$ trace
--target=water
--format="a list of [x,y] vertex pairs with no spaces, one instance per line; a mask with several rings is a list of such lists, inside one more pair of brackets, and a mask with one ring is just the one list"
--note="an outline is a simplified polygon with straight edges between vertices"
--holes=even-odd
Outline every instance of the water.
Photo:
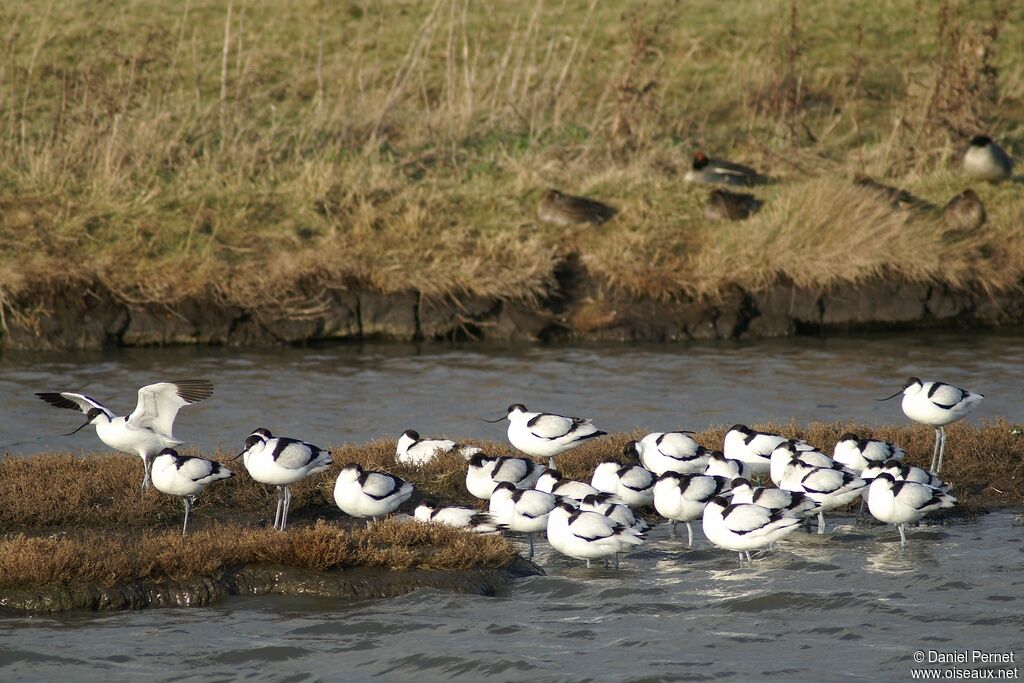
[[[947,526],[914,530],[905,552],[891,529],[856,527],[848,518],[827,538],[803,535],[784,542],[778,552],[740,570],[732,554],[709,549],[697,530],[697,549],[689,552],[662,527],[616,571],[584,568],[539,546],[538,561],[549,574],[516,582],[506,595],[488,598],[423,590],[395,599],[344,604],[307,598],[233,598],[209,608],[47,616],[0,615],[0,679],[25,681],[216,680],[496,680],[500,681],[683,680],[891,681],[909,679],[914,651],[986,650],[1024,655],[1022,535],[1006,511]],[[932,335],[794,340],[740,344],[506,348],[381,346],[259,350],[207,349],[130,350],[82,354],[7,354],[0,358],[0,439],[9,452],[101,448],[90,429],[67,439],[55,435],[79,425],[77,416],[39,404],[31,392],[66,388],[86,390],[118,410],[131,409],[136,386],[162,378],[207,376],[217,384],[215,399],[183,411],[178,432],[202,448],[236,448],[256,425],[329,443],[367,440],[415,426],[420,432],[500,439],[505,428],[475,418],[500,415],[509,402],[593,416],[606,430],[688,428],[739,421],[845,419],[884,423],[903,420],[897,404],[871,401],[897,391],[908,374],[945,379],[988,394],[978,416],[1024,421],[1024,407],[1017,401],[1024,376],[1024,345],[1011,336]]]
[[836,420],[890,423],[904,420],[897,400],[881,403],[872,400],[900,390],[907,375],[943,379],[988,395],[976,419],[1000,415],[1016,422],[1024,421],[1024,405],[1018,399],[1024,379],[1024,347],[1019,336],[931,335],[830,339],[804,339],[721,344],[555,347],[340,346],[306,349],[138,349],[72,354],[9,353],[0,358],[0,448],[12,452],[76,449],[94,450],[100,447],[91,428],[71,437],[59,436],[81,424],[79,415],[46,406],[31,395],[37,391],[72,390],[85,392],[120,413],[132,410],[138,386],[163,379],[208,377],[217,385],[213,400],[187,408],[180,414],[175,435],[205,450],[238,448],[257,425],[326,445],[396,436],[410,427],[425,435],[503,439],[504,424],[488,425],[477,418],[501,416],[510,403],[519,402],[535,409],[590,416],[606,431],[688,429],[738,422]]

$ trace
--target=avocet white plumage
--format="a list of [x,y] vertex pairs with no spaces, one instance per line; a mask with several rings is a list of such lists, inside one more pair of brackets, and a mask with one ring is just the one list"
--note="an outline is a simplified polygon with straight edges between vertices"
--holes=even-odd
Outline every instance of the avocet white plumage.
[[637,517],[628,505],[609,501],[600,494],[591,494],[580,501],[579,509],[602,514],[616,522],[640,532],[646,532],[651,526],[641,518]]
[[760,505],[772,511],[785,512],[797,517],[805,517],[816,512],[821,505],[803,492],[796,492],[770,487],[754,487],[747,479],[737,478],[732,481],[730,490],[732,494],[731,502],[736,503],[746,503]]
[[145,472],[142,487],[144,491],[150,484],[152,459],[165,449],[181,445],[185,442],[174,437],[172,431],[174,420],[180,408],[205,400],[213,395],[213,384],[204,379],[155,383],[138,389],[138,404],[129,416],[117,417],[114,412],[87,395],[69,392],[39,392],[36,396],[55,407],[80,411],[86,415],[86,423],[66,436],[72,435],[92,423],[96,426],[97,435],[104,444],[118,451],[137,454],[143,460]]
[[764,475],[769,473],[770,467],[770,457],[772,453],[779,444],[788,441],[785,437],[772,433],[756,431],[742,424],[737,424],[730,428],[724,437],[723,451],[725,458],[741,461],[749,466],[751,475]]
[[612,494],[603,493],[591,485],[579,481],[567,479],[557,470],[549,469],[541,475],[534,487],[538,490],[551,493],[557,496],[570,498],[580,503],[587,495],[602,494],[608,501],[623,502]]
[[675,523],[682,522],[686,524],[688,535],[688,547],[692,548],[693,538],[691,522],[702,517],[704,508],[709,500],[729,490],[731,480],[727,478],[700,474],[682,474],[674,472],[664,472],[656,481],[654,487],[654,506],[658,514],[671,521],[674,534]]
[[454,506],[442,507],[434,500],[424,500],[415,508],[413,517],[418,521],[439,523],[444,525],[486,534],[498,532],[502,527],[491,513],[466,507]]
[[489,500],[496,485],[501,482],[509,482],[517,488],[532,488],[547,468],[543,465],[520,458],[499,456],[491,457],[483,453],[477,453],[470,458],[466,476],[466,488],[473,496],[483,500]]
[[231,460],[242,457],[245,468],[255,481],[277,487],[278,500],[273,527],[283,532],[286,527],[291,498],[289,486],[311,475],[326,471],[333,463],[328,451],[311,443],[292,438],[275,436],[267,428],[257,428],[247,437],[243,451]]
[[906,481],[897,481],[888,473],[883,472],[873,479],[868,492],[868,508],[872,515],[880,521],[898,526],[902,546],[906,546],[905,525],[918,521],[930,511],[951,507],[957,503],[956,498],[943,491],[924,484]]
[[724,477],[730,480],[738,477],[748,478],[752,475],[748,464],[738,460],[726,458],[722,452],[718,451],[710,451],[709,456],[708,463],[703,474],[710,476],[719,476]]
[[532,457],[545,457],[549,459],[548,467],[553,469],[555,457],[590,440],[607,434],[593,425],[590,419],[566,416],[548,413],[530,412],[521,404],[514,404],[508,407],[506,418],[495,420],[484,420],[492,423],[507,419],[509,423],[507,433],[508,439],[515,448]]
[[882,473],[888,473],[897,481],[907,481],[925,484],[946,491],[950,488],[943,480],[934,474],[922,468],[903,463],[898,460],[893,459],[883,463],[870,465],[863,470],[861,477],[868,481],[872,480]]
[[367,519],[367,524],[393,512],[412,496],[414,485],[393,475],[378,471],[364,470],[358,463],[350,463],[340,470],[334,489],[335,502],[342,511],[352,516]]
[[197,457],[180,455],[173,449],[165,448],[153,459],[151,477],[154,488],[165,494],[181,497],[185,508],[185,514],[182,535],[186,534],[190,512],[196,497],[205,490],[207,486],[216,481],[233,477],[233,472],[220,463]]
[[473,455],[482,451],[478,448],[473,446],[459,444],[454,441],[446,439],[424,439],[414,430],[406,430],[399,438],[396,445],[396,461],[402,464],[418,466],[428,463],[439,455],[456,451],[468,460]]
[[851,472],[844,470],[810,466],[801,462],[795,456],[783,475],[780,488],[791,491],[804,493],[819,504],[818,513],[818,534],[825,532],[824,512],[846,505],[861,495],[867,482]]
[[787,467],[794,459],[803,464],[812,467],[823,467],[833,469],[842,469],[841,465],[825,454],[811,446],[801,442],[791,440],[781,443],[772,453],[770,459],[770,478],[775,485],[780,487]]
[[985,397],[981,394],[959,388],[941,381],[923,381],[915,377],[910,377],[901,391],[878,401],[886,401],[903,394],[901,407],[906,416],[917,423],[935,427],[936,438],[930,470],[936,474],[940,474],[946,440],[944,426],[960,420],[970,414]]
[[635,530],[618,523],[599,513],[579,510],[566,502],[560,502],[548,515],[547,535],[550,545],[559,552],[572,558],[585,560],[589,569],[591,559],[606,558],[614,555],[616,567],[618,569],[618,554],[644,542],[643,535]]
[[643,467],[657,475],[670,471],[681,473],[703,473],[708,461],[708,454],[705,448],[698,444],[689,431],[675,431],[671,432],[648,434],[639,441],[630,441],[624,448],[624,456],[638,458]]
[[894,459],[898,461],[905,457],[905,452],[893,443],[879,440],[862,439],[853,433],[847,432],[841,436],[835,445],[833,459],[853,472],[860,473],[871,464],[877,464]]
[[705,535],[712,544],[739,553],[741,564],[745,555],[748,562],[752,561],[750,550],[765,548],[784,536],[794,531],[800,523],[799,519],[782,512],[774,512],[762,506],[754,504],[731,504],[720,495],[709,500],[703,512],[702,524]]
[[533,533],[546,530],[549,514],[559,502],[555,495],[533,489],[518,489],[511,483],[501,482],[494,489],[489,502],[490,512],[498,522],[514,532],[526,533],[529,541],[529,558],[534,557],[534,548]]
[[655,480],[655,475],[645,468],[634,465],[624,465],[617,461],[608,461],[600,464],[596,467],[592,476],[591,485],[602,492],[617,495],[625,504],[636,507],[653,504],[653,488]]

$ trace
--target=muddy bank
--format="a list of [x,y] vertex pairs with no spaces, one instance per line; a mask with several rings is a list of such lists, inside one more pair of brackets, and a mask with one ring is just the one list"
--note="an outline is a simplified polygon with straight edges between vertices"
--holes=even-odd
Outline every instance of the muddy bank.
[[0,590],[0,607],[31,612],[54,612],[76,610],[110,611],[128,609],[205,606],[234,595],[301,595],[325,599],[350,601],[394,597],[422,588],[432,588],[455,592],[491,596],[505,589],[514,579],[544,574],[537,565],[520,557],[503,567],[460,570],[409,570],[395,571],[361,568],[322,572],[275,565],[256,564],[224,570],[213,575],[183,580],[138,580],[110,587],[82,585]]
[[822,289],[807,289],[782,280],[755,292],[732,286],[714,300],[679,296],[669,300],[638,297],[620,292],[594,276],[572,255],[556,269],[554,283],[544,297],[536,301],[470,295],[431,297],[412,291],[385,294],[353,282],[343,289],[287,292],[287,307],[279,302],[245,306],[229,303],[222,294],[212,293],[170,303],[148,303],[124,300],[97,281],[51,283],[27,291],[6,304],[2,346],[11,349],[77,349],[175,344],[266,345],[314,341],[383,339],[399,341],[482,339],[505,341],[613,340],[658,341],[768,337],[817,332],[934,327],[1008,327],[1024,325],[1024,301],[1019,292],[964,291],[884,277]]

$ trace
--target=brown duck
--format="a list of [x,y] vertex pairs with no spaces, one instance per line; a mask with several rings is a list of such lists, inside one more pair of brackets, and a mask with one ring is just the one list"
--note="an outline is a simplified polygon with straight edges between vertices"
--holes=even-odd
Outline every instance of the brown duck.
[[544,192],[537,210],[538,219],[542,222],[563,226],[585,223],[600,224],[609,220],[618,212],[612,207],[592,199],[565,194],[553,189]]
[[727,220],[742,220],[747,218],[758,211],[763,203],[752,195],[717,189],[711,191],[704,209],[705,218],[712,221]]
[[974,190],[968,189],[952,198],[943,211],[943,216],[947,226],[955,230],[970,231],[975,230],[985,223],[987,215],[983,204]]
[[925,209],[934,208],[932,205],[904,190],[881,183],[864,174],[857,174],[854,178],[854,183],[859,186],[867,188],[876,192],[896,209]]

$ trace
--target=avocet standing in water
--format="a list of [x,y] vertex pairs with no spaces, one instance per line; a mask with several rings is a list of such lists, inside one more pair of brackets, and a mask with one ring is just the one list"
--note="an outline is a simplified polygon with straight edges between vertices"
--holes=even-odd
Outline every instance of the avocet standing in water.
[[539,478],[534,486],[537,490],[572,499],[580,503],[588,495],[601,495],[605,501],[623,502],[612,494],[602,492],[589,484],[566,478],[558,470],[547,469]]
[[724,457],[745,463],[749,468],[751,475],[759,476],[768,474],[770,469],[770,457],[773,451],[782,443],[788,441],[785,437],[775,434],[753,430],[745,425],[736,424],[725,434],[723,449]]
[[233,472],[220,463],[197,457],[179,455],[175,450],[168,448],[161,451],[153,461],[151,476],[153,486],[159,491],[169,495],[181,497],[185,508],[185,514],[182,535],[186,534],[190,512],[196,497],[205,490],[208,485],[216,481],[233,477]]
[[549,459],[548,468],[554,468],[555,457],[590,440],[607,434],[593,425],[589,419],[536,412],[528,412],[523,404],[512,404],[508,409],[506,418],[484,421],[494,423],[506,419],[510,422],[506,435],[514,447],[532,457],[545,457]]
[[935,427],[936,438],[930,470],[937,474],[941,471],[946,440],[944,426],[963,419],[975,409],[984,396],[971,391],[962,389],[940,381],[923,381],[915,377],[910,377],[901,391],[878,401],[886,401],[903,394],[902,409],[906,416],[917,423]]
[[901,540],[901,546],[905,547],[906,543],[905,528],[907,524],[917,522],[927,513],[934,510],[951,507],[957,503],[956,498],[945,492],[925,484],[905,481],[896,481],[891,474],[884,472],[874,478],[868,491],[868,508],[873,516],[883,522],[897,525]]
[[474,497],[484,500],[489,500],[496,485],[502,482],[509,482],[517,488],[525,489],[534,487],[539,479],[546,470],[546,466],[521,458],[500,456],[490,457],[483,453],[477,453],[471,457],[466,474],[466,488]]
[[618,554],[644,542],[643,536],[640,532],[622,525],[599,513],[584,511],[574,508],[570,502],[560,502],[550,513],[548,517],[547,533],[549,544],[560,553],[576,559],[584,559],[589,569],[591,559],[605,558],[614,555],[616,568],[618,568]]
[[676,523],[681,521],[686,524],[688,535],[688,547],[692,548],[693,538],[691,523],[701,517],[708,500],[729,490],[730,480],[724,477],[696,474],[681,474],[674,472],[666,472],[659,477],[654,486],[654,506],[659,515],[671,521],[673,537]]
[[406,430],[399,438],[396,445],[396,459],[398,463],[416,466],[420,466],[429,462],[439,455],[455,451],[462,455],[468,460],[472,455],[481,452],[479,448],[459,444],[449,439],[422,439],[416,430]]
[[624,448],[624,455],[632,457],[637,457],[644,468],[659,476],[669,471],[681,473],[703,473],[708,461],[708,454],[705,448],[699,445],[692,436],[693,432],[683,431],[656,433],[648,434],[639,441],[630,441]]
[[514,532],[526,533],[529,541],[529,558],[534,557],[534,548],[533,533],[545,531],[548,523],[548,516],[558,503],[556,495],[533,489],[518,489],[510,482],[501,482],[494,488],[489,503],[490,512],[498,522]]
[[393,475],[377,471],[365,470],[357,463],[348,463],[340,472],[334,488],[335,502],[342,511],[352,516],[367,519],[367,524],[393,512],[413,494],[413,485]]
[[278,490],[278,501],[275,515],[274,528],[284,532],[286,527],[291,498],[289,486],[311,475],[326,471],[333,463],[328,451],[311,443],[292,438],[275,436],[267,428],[258,428],[246,439],[244,450],[234,458],[242,457],[244,465],[252,478],[261,483],[276,486]]
[[109,447],[125,453],[135,453],[142,458],[145,470],[142,489],[147,489],[151,479],[152,459],[165,449],[181,445],[185,442],[175,438],[172,434],[173,423],[180,408],[209,398],[213,393],[213,385],[207,379],[155,383],[138,389],[138,402],[134,411],[128,416],[118,417],[109,409],[87,395],[69,392],[52,393],[48,392],[36,393],[37,397],[56,407],[80,411],[86,415],[86,423],[66,436],[71,435],[91,424],[95,424],[98,438]]
[[765,548],[780,538],[794,531],[800,523],[799,519],[782,512],[774,512],[760,505],[752,504],[731,504],[720,495],[709,500],[703,512],[702,524],[705,535],[711,543],[720,547],[738,552],[742,563],[745,555],[747,561],[751,562],[750,550]]
[[617,461],[608,461],[600,464],[596,467],[592,477],[591,485],[600,491],[618,496],[625,504],[636,507],[653,504],[653,489],[656,477],[648,470],[642,467],[634,465],[623,465]]

